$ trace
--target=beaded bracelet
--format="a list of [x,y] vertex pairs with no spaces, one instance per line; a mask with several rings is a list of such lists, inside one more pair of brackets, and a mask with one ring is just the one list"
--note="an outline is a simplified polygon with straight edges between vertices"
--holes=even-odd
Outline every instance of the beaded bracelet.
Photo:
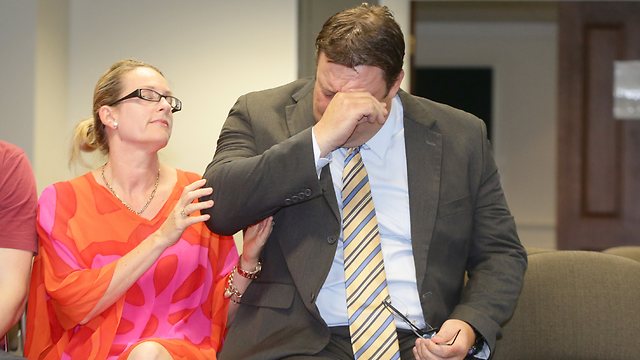
[[236,265],[235,269],[239,275],[248,279],[253,280],[258,278],[260,274],[262,268],[262,264],[260,260],[258,262],[254,269],[250,271],[244,271],[240,265],[241,260],[239,260],[237,265]]

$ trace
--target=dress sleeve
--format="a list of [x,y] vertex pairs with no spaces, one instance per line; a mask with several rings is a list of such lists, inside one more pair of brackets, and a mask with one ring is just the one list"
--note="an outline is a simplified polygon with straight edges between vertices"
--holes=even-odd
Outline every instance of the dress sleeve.
[[116,263],[115,261],[98,268],[91,268],[91,264],[82,258],[77,240],[72,237],[73,232],[69,231],[70,223],[65,206],[59,203],[64,198],[65,202],[71,201],[75,203],[75,194],[68,183],[62,183],[46,189],[41,196],[39,203],[37,226],[40,248],[43,281],[49,300],[51,308],[55,313],[57,320],[64,329],[74,328],[95,306],[105,293],[114,274]]

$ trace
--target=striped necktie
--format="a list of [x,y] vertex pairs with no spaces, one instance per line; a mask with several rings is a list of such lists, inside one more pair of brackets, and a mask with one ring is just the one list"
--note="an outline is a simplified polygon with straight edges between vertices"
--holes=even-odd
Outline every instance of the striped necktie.
[[368,178],[360,153],[360,148],[350,148],[347,154],[343,175],[343,237],[345,282],[350,333],[355,359],[400,359],[396,328],[393,317],[390,312],[385,310],[382,302],[389,297],[387,286],[377,221]]

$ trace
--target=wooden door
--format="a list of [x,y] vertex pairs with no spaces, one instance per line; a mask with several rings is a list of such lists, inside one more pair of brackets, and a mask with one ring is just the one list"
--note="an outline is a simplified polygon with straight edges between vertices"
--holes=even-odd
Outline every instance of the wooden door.
[[630,2],[560,2],[558,11],[559,66],[558,103],[559,107],[558,208],[557,238],[559,249],[584,249],[599,250],[618,245],[640,245],[640,121],[615,119],[613,113],[613,85],[614,61],[625,60],[640,60],[640,3]]

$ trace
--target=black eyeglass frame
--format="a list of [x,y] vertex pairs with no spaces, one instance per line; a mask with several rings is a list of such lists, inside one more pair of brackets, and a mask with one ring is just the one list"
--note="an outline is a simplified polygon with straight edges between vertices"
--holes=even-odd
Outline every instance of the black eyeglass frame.
[[[152,89],[143,88],[139,88],[126,95],[112,103],[108,105],[113,106],[125,100],[133,98],[139,98],[146,101],[155,102],[160,102],[164,97],[167,101],[171,107],[171,112],[174,113],[180,111],[182,108],[182,102],[177,98],[173,96],[169,95],[164,95]],[[143,97],[143,91],[149,91],[158,95],[157,100],[153,98]],[[176,105],[172,105],[173,102]]]
[[[407,324],[410,328],[413,333],[418,337],[427,339],[431,339],[439,330],[439,328],[434,328],[429,323],[425,323],[428,328],[427,330],[420,329],[403,314],[396,308],[392,305],[390,300],[388,298],[382,301],[382,305],[390,311],[393,315],[397,316]],[[454,344],[461,330],[460,328],[453,338],[447,342],[441,345],[450,346]]]

